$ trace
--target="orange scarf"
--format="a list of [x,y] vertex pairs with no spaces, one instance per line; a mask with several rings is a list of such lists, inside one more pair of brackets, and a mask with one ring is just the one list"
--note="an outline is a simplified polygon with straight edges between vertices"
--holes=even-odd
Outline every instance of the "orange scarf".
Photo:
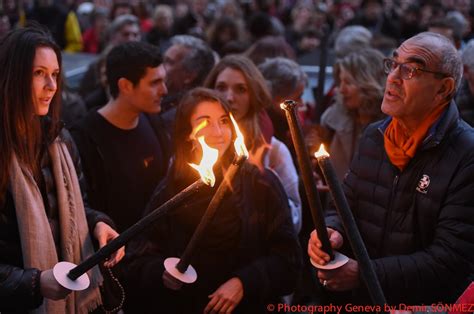
[[419,146],[425,138],[427,133],[430,128],[441,115],[446,107],[446,105],[442,105],[435,109],[419,126],[411,136],[408,136],[404,129],[397,119],[393,118],[384,133],[384,146],[391,163],[402,171],[414,156]]

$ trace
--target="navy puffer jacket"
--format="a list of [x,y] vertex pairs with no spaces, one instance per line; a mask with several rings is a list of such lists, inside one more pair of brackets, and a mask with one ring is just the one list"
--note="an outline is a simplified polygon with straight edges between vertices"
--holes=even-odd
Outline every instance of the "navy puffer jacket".
[[[474,272],[474,130],[460,119],[456,106],[453,101],[440,119],[432,128],[416,154],[402,172],[392,165],[385,151],[383,133],[391,119],[372,124],[368,127],[360,142],[359,149],[353,160],[344,182],[345,192],[388,302],[392,304],[431,304],[435,302],[453,302],[472,280]],[[327,217],[327,226],[335,228],[342,232],[343,228],[335,211],[329,211]],[[349,245],[346,238],[345,245]]]

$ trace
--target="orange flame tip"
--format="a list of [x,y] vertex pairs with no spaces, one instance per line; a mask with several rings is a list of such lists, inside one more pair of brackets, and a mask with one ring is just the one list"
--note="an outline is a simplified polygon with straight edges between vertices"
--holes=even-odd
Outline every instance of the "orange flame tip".
[[245,145],[243,134],[241,132],[231,112],[230,114],[230,118],[234,126],[236,133],[236,138],[234,142],[234,147],[238,156],[244,156],[248,158],[249,154],[249,153]]

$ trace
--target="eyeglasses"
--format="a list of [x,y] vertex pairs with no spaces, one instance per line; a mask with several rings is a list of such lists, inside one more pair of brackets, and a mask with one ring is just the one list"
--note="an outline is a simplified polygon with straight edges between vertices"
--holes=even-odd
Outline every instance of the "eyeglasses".
[[431,73],[443,78],[445,77],[449,77],[450,75],[444,73],[432,71],[408,65],[407,63],[399,63],[389,58],[385,58],[383,61],[384,71],[387,75],[391,73],[398,68],[400,72],[401,78],[404,80],[408,80],[412,78],[417,75],[417,71]]

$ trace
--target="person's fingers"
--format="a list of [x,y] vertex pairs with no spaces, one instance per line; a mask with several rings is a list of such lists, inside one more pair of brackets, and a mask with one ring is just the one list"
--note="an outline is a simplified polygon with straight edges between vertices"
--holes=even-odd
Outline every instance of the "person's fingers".
[[324,281],[325,280],[329,280],[331,279],[331,275],[330,272],[321,270],[318,270],[317,275],[319,279]]
[[318,248],[314,246],[310,243],[308,243],[308,254],[312,260],[318,264],[323,265],[326,263],[325,257],[326,255],[323,251]]
[[211,313],[221,313],[221,309],[224,305],[226,301],[224,298],[220,297],[217,302],[213,307],[210,312]]
[[223,304],[223,305],[220,309],[220,313],[230,313],[232,312],[232,308],[233,302],[229,301],[228,301]]
[[121,248],[111,255],[110,259],[105,262],[104,265],[104,266],[109,268],[113,267],[119,263],[121,259],[125,256],[125,248],[123,247]]
[[321,181],[317,181],[317,187],[318,191],[323,192],[329,192],[329,187],[326,185]]
[[211,313],[211,311],[217,303],[218,302],[220,298],[214,294],[211,294],[209,297],[211,298],[210,302],[209,302],[204,310],[204,313],[206,314]]
[[338,232],[331,229],[328,229],[333,231],[329,233],[329,238],[332,248],[337,249],[341,247],[343,243],[343,239],[341,234]]
[[330,260],[330,256],[325,252],[321,249],[322,245],[317,234],[316,230],[314,230],[311,234],[310,240],[308,246],[308,253],[313,260],[319,264],[324,264]]
[[310,242],[314,245],[319,248],[322,246],[321,242],[317,234],[317,231],[315,230],[313,230],[310,235]]

